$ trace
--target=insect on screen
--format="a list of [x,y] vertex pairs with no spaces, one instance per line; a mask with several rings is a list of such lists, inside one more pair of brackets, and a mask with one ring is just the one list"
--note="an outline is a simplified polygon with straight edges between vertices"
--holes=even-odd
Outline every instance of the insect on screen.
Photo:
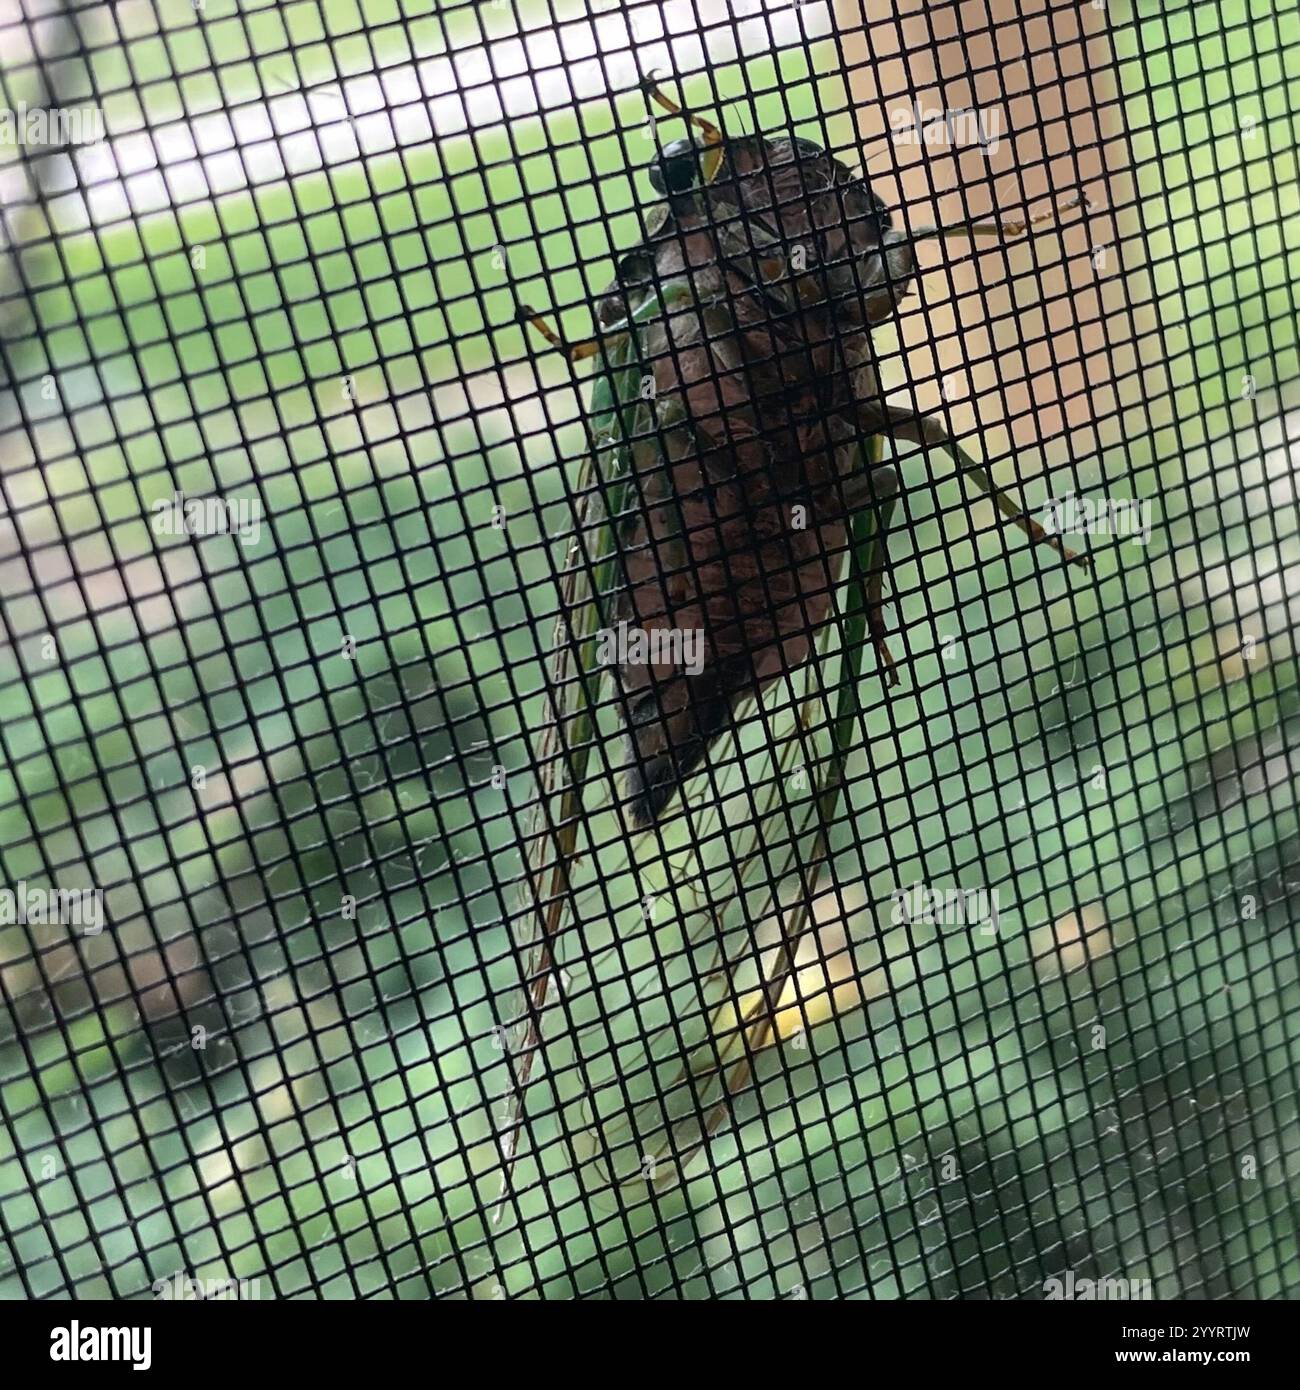
[[1296,1298],[1297,1199],[1298,517],[1300,33],[1281,0],[942,0],[897,7],[882,0],[488,0],[13,1],[0,15],[0,614],[0,1291],[10,1298]]

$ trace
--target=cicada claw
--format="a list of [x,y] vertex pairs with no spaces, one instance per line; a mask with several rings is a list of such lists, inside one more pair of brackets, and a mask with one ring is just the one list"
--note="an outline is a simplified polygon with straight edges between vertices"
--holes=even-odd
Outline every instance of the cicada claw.
[[1074,550],[1053,538],[1049,538],[1046,542],[1049,546],[1057,551],[1067,563],[1072,563],[1089,572],[1093,571],[1093,561],[1091,556]]
[[1080,206],[1084,201],[1081,195],[1074,195],[1055,208],[1033,215],[1026,219],[1008,221],[1001,224],[1005,235],[1015,237],[1023,235],[1032,227],[1055,222],[1062,214]]
[[681,104],[675,101],[665,93],[658,83],[658,71],[656,68],[643,77],[639,85],[646,97],[654,102],[671,115],[679,117],[700,131],[704,138],[703,143],[706,148],[721,145],[724,139],[721,129],[704,118],[687,111]]
[[530,306],[515,299],[515,320],[524,325],[533,327],[546,341],[550,347],[564,355],[570,363],[575,363],[596,355],[600,350],[599,340],[593,338],[573,343],[568,342],[556,329],[552,328],[543,316]]
[[878,628],[873,622],[870,633],[871,641],[882,669],[882,675],[886,689],[894,689],[902,683],[897,668],[897,663],[890,650],[884,634],[883,626]]
[[883,591],[885,574],[888,561],[885,535],[881,534],[874,553],[867,584],[867,623],[868,635],[880,665],[882,678],[887,689],[892,689],[902,684],[896,661],[888,646],[884,616],[885,601]]

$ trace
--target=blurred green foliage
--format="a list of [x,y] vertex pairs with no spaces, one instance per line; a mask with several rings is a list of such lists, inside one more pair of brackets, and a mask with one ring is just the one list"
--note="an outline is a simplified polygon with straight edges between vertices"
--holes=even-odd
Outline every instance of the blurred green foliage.
[[[3,468],[24,542],[47,557],[37,589],[5,599],[0,845],[5,880],[86,875],[105,886],[113,929],[71,953],[61,940],[0,927],[7,1004],[0,1047],[0,1290],[135,1294],[175,1272],[263,1278],[269,1294],[608,1293],[1033,1296],[1060,1271],[1150,1279],[1164,1296],[1295,1295],[1297,983],[1293,865],[1300,840],[1290,756],[1299,714],[1294,636],[1263,631],[1265,660],[1234,668],[1222,653],[1266,618],[1270,576],[1296,573],[1295,513],[1263,506],[1251,422],[1298,407],[1300,44],[1282,34],[1288,6],[1229,0],[1116,15],[1116,41],[1172,386],[1147,434],[1081,470],[1081,482],[1156,501],[1156,543],[1095,548],[1096,585],[1073,583],[994,529],[957,529],[957,484],[915,489],[910,540],[895,545],[909,684],[888,702],[874,683],[839,843],[840,871],[885,899],[895,883],[982,881],[1002,891],[999,936],[858,924],[890,990],[792,1055],[763,1092],[767,1125],[742,1123],[715,1143],[708,1173],[653,1214],[589,1212],[570,1171],[552,1171],[520,1197],[528,1234],[487,1229],[496,1158],[490,1104],[505,1089],[494,1000],[512,985],[506,933],[521,794],[492,786],[491,767],[522,768],[539,710],[539,622],[555,603],[548,548],[582,436],[555,362],[531,366],[494,253],[578,334],[616,246],[636,238],[647,144],[639,95],[338,165],[39,243],[24,258],[29,295],[7,351],[25,431],[6,417]],[[444,52],[494,18],[467,5],[398,23],[395,4],[280,4],[228,23],[213,0],[202,40],[189,18],[100,55],[104,74],[155,62],[180,75],[175,101],[270,92],[272,72],[311,87],[414,52]],[[834,68],[830,47],[717,71],[724,120],[823,134],[812,73]],[[176,490],[261,496],[268,520],[260,542],[157,540],[149,507]],[[961,624],[962,659],[945,662],[938,615]],[[1236,616],[1214,600],[1216,571],[1241,584]],[[378,29],[369,58],[344,40],[361,19]],[[558,427],[523,398],[554,385]],[[39,637],[53,629],[60,661],[40,660]],[[1060,925],[1105,923],[1082,942]]]

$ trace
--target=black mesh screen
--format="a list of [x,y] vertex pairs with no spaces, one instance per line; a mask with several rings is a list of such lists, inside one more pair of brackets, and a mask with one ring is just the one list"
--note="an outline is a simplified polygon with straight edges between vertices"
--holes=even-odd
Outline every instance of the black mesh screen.
[[[0,563],[4,646],[0,656],[0,1290],[8,1297],[1295,1297],[1297,1164],[1297,542],[1300,30],[1282,2],[953,4],[498,0],[17,0],[0,18]],[[523,303],[562,336],[575,361],[519,319]],[[685,644],[636,652],[638,632]],[[1049,533],[1035,545],[1007,508]]]

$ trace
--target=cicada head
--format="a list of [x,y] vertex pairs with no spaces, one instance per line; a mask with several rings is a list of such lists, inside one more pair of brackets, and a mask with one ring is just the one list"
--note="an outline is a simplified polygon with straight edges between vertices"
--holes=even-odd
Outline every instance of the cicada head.
[[867,327],[893,314],[910,288],[916,265],[910,237],[893,226],[886,206],[863,179],[814,142],[803,137],[740,137],[728,139],[715,151],[694,138],[678,139],[663,147],[650,169],[651,184],[671,200],[706,205],[714,225],[734,225],[737,215],[748,224],[747,236],[766,282],[785,281],[805,308],[825,307],[846,327]]

